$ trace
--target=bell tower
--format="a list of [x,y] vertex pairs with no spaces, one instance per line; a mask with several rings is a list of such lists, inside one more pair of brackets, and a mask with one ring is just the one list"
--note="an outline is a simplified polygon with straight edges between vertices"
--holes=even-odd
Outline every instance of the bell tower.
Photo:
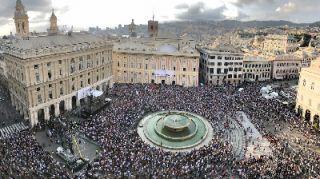
[[16,3],[16,8],[14,16],[14,18],[16,29],[16,34],[21,37],[24,38],[28,37],[29,33],[29,22],[28,20],[29,18],[26,11],[25,10],[23,5],[21,1],[22,0],[17,0]]
[[148,23],[148,32],[150,37],[156,37],[158,34],[158,21],[156,21],[155,22],[154,17],[155,19],[154,14],[152,20],[149,20]]
[[52,11],[52,14],[50,20],[50,28],[48,30],[49,35],[54,35],[58,33],[57,18],[54,12],[54,8]]

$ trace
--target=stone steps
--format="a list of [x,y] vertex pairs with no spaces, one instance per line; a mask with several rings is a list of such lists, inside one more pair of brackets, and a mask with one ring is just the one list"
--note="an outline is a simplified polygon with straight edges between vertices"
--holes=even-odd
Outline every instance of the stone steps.
[[17,123],[10,126],[6,126],[6,127],[0,129],[0,139],[6,139],[11,137],[15,134],[23,130],[25,130],[29,128],[29,127],[22,122],[18,123]]

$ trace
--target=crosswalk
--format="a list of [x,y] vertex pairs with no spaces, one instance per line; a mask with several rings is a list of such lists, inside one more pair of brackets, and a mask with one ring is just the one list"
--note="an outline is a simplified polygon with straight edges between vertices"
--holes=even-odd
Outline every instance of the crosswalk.
[[29,127],[22,122],[14,124],[13,125],[2,128],[0,128],[0,139],[6,139],[11,137],[15,134],[23,130],[25,130],[29,128]]

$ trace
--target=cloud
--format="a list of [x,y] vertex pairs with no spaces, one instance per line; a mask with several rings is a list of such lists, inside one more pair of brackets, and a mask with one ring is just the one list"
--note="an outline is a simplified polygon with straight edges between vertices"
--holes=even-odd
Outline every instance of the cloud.
[[238,0],[234,2],[233,3],[233,4],[239,7],[243,7],[247,5],[257,5],[268,4],[272,4],[276,1],[272,0]]
[[289,3],[286,3],[283,5],[279,7],[275,10],[277,13],[285,13],[285,14],[293,12],[296,8],[296,4],[292,2],[287,2]]
[[188,20],[192,21],[201,20],[223,20],[227,18],[223,15],[223,13],[226,9],[225,5],[214,9],[210,8],[206,8],[205,4],[202,2],[198,2],[198,3],[191,5],[183,12],[176,14],[176,18],[180,20]]
[[[23,5],[24,3],[25,10],[29,11],[44,12],[48,12],[52,8],[51,4],[51,0],[22,0]],[[2,17],[9,18],[13,18],[14,13],[15,9],[16,1],[14,0],[1,0],[0,12],[0,16]]]
[[181,3],[183,4],[179,4],[175,6],[175,9],[188,9],[189,7],[189,5],[185,3]]

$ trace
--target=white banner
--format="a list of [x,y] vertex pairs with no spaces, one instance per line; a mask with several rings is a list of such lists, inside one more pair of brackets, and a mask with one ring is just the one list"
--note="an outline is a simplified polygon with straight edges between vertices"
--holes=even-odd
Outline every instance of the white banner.
[[155,76],[158,77],[173,77],[175,74],[175,72],[170,70],[155,70],[154,73]]

